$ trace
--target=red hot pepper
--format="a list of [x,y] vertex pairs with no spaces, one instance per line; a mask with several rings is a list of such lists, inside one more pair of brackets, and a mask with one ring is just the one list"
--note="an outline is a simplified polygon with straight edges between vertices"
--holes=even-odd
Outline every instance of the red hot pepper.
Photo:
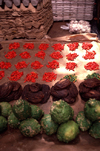
[[39,69],[43,67],[43,66],[39,61],[35,61],[31,63],[31,68],[35,69]]
[[50,82],[53,80],[55,81],[57,77],[57,76],[58,75],[53,72],[45,72],[42,79],[43,81]]
[[4,71],[0,71],[0,80],[5,76],[5,72]]
[[54,52],[51,54],[49,55],[54,59],[58,59],[63,58],[63,57],[60,52]]
[[49,68],[54,69],[59,68],[59,62],[58,62],[55,60],[51,61],[53,62],[48,62],[49,65],[45,65]]
[[70,62],[66,63],[66,69],[71,70],[75,71],[74,70],[74,68],[77,67],[77,64],[73,62]]

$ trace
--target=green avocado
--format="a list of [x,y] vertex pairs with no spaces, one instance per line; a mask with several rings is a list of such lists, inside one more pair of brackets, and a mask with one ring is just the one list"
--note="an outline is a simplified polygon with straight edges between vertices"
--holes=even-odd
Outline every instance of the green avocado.
[[7,130],[7,123],[8,123],[5,117],[1,116],[0,117],[0,133],[4,131],[6,128]]
[[39,132],[40,134],[41,128],[41,127],[37,120],[32,118],[28,118],[28,119],[21,121],[19,128],[20,132],[25,136],[28,137],[32,137],[38,134]]
[[5,117],[8,117],[12,110],[12,107],[10,103],[6,102],[0,102],[1,111],[1,115]]
[[92,123],[85,117],[84,111],[81,111],[77,114],[76,121],[78,125],[82,132],[83,131],[87,131],[90,127]]
[[95,121],[91,127],[89,131],[89,134],[96,139],[100,138],[100,119],[99,121]]
[[79,128],[77,123],[72,120],[70,120],[65,123],[61,124],[58,128],[57,133],[57,137],[59,141],[67,143],[75,139],[79,133]]
[[66,122],[70,119],[73,119],[74,113],[74,112],[71,106],[66,102],[62,100],[60,100],[53,102],[53,103],[51,107],[50,112],[52,118],[54,122],[60,124]]
[[85,103],[84,112],[84,113],[86,117],[87,118],[91,121],[93,122],[100,119],[100,101],[99,101],[95,99],[90,99]]
[[53,121],[50,114],[45,114],[41,120],[41,125],[45,134],[50,135],[54,134],[55,133],[56,133],[58,126],[58,124]]
[[44,112],[40,109],[41,108],[35,105],[31,105],[31,117],[37,120],[40,120],[41,118],[44,114]]
[[19,120],[23,120],[28,118],[31,117],[31,106],[30,105],[27,101],[20,99],[16,101],[12,108],[13,112],[15,115]]
[[18,127],[20,124],[20,122],[14,114],[12,111],[11,113],[8,117],[8,125],[12,128],[18,128]]

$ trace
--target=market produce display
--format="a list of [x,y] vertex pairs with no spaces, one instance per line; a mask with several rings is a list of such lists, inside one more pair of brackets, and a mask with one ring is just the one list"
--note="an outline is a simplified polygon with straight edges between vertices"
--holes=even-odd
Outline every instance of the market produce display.
[[84,81],[80,83],[79,87],[79,91],[81,98],[85,101],[86,101],[90,98],[94,98],[98,100],[100,100],[100,80],[99,80],[96,78],[91,78],[89,79],[90,78],[84,80]]
[[50,89],[49,85],[36,83],[32,83],[32,84],[25,85],[24,89],[23,87],[22,98],[28,101],[36,104],[39,103],[46,103],[48,100],[50,96]]
[[76,123],[77,123],[81,131],[88,131],[88,132],[92,137],[96,139],[100,138],[100,101],[99,101],[95,99],[91,99],[91,98],[85,103],[84,108],[84,110],[79,112],[77,115],[76,119]]
[[79,133],[79,128],[77,123],[72,120],[69,120],[69,121],[60,125],[57,131],[57,136],[58,140],[63,142],[67,143],[75,139],[80,132]]
[[0,107],[1,111],[0,109],[0,114],[5,117],[5,118],[9,116],[12,111],[12,108],[10,103],[6,102],[0,102]]
[[0,133],[7,129],[7,121],[5,117],[1,116],[0,117]]
[[45,114],[41,120],[41,125],[44,133],[48,135],[51,135],[57,132],[58,124],[53,121],[51,115],[49,114]]
[[20,122],[13,112],[12,111],[8,117],[8,125],[12,128],[18,128],[20,124]]
[[40,125],[37,120],[36,120],[32,118],[30,118],[23,120],[20,124],[19,129],[22,134],[27,137],[32,137],[38,134],[39,132],[40,134],[41,128],[40,130]]
[[66,122],[71,119],[73,119],[74,113],[73,109],[72,108],[68,103],[63,100],[61,100],[53,102],[52,106],[51,107],[50,112],[51,116],[55,123],[61,124],[62,123]]
[[6,82],[0,85],[0,101],[5,101],[9,102],[10,101],[19,99],[22,93],[22,88],[21,84],[17,82],[15,82],[11,81],[13,82],[9,81],[7,82]]
[[77,116],[76,119],[76,121],[78,125],[81,130],[82,131],[86,131],[90,128],[91,124],[92,124],[90,120],[85,117],[84,111],[80,111]]
[[[6,108],[6,117],[1,111],[0,116],[2,116],[7,120],[7,124],[10,129],[18,129],[21,134],[26,137],[34,137],[35,135],[44,133],[44,135],[49,135],[45,137],[53,137],[51,135],[55,135],[58,141],[68,143],[74,140],[79,134],[81,129],[82,132],[87,131],[93,138],[100,138],[97,132],[99,125],[99,105],[100,96],[99,91],[100,79],[100,75],[96,73],[92,74],[95,70],[99,73],[99,67],[100,63],[99,60],[100,56],[98,52],[99,48],[96,42],[91,42],[81,43],[75,42],[67,44],[53,43],[49,44],[45,43],[42,43],[36,47],[34,43],[29,43],[22,45],[15,43],[9,46],[9,50],[2,54],[2,58],[5,60],[0,62],[0,78],[1,82],[0,89],[0,103],[6,102],[12,104],[10,114],[7,108],[9,105]],[[84,105],[84,112],[83,110],[76,115],[76,114]],[[2,109],[2,105],[0,105],[0,110]],[[77,108],[75,114],[74,113],[75,108]],[[92,103],[90,103],[90,99],[92,99]],[[6,130],[7,126],[3,126],[6,127],[4,130]],[[8,77],[7,73],[9,73],[9,77]],[[83,102],[81,107],[81,101]],[[1,132],[3,131],[1,127]],[[94,127],[97,126],[97,128]]]
[[55,82],[54,86],[51,87],[51,94],[53,97],[53,101],[58,101],[56,100],[62,99],[68,103],[70,104],[75,102],[76,100],[77,94],[78,96],[78,91],[76,85],[68,79],[64,78],[62,79],[56,83]]
[[99,101],[95,99],[89,99],[85,104],[85,105],[84,109],[85,115],[89,120],[93,122],[100,119],[100,101]]
[[95,121],[91,127],[89,131],[89,133],[92,137],[96,139],[100,138],[100,121]]
[[44,114],[43,110],[39,109],[41,108],[36,105],[33,105],[32,103],[31,108],[31,117],[37,120],[40,120]]
[[13,111],[15,115],[19,120],[23,120],[27,118],[31,117],[31,109],[30,104],[26,101],[22,99],[20,99],[16,101],[12,108]]

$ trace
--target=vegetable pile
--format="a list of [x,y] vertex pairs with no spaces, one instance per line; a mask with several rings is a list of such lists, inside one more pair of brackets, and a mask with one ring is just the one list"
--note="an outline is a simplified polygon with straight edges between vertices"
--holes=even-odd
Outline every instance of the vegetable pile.
[[80,127],[81,131],[87,131],[88,129],[89,134],[93,137],[97,139],[100,138],[100,101],[99,101],[95,99],[90,99],[85,103],[84,110],[85,111],[81,111],[77,114],[76,121],[77,122],[79,127]]
[[12,107],[9,102],[1,102],[0,105],[1,114],[0,117],[0,132],[6,131],[8,126],[9,127],[13,129],[19,129],[19,133],[20,131],[22,135],[26,137],[33,137],[38,134],[40,133],[44,133],[47,135],[57,134],[56,135],[59,141],[61,141],[67,143],[73,140],[78,136],[79,132],[79,128],[77,123],[73,120],[74,112],[72,108],[69,104],[62,100],[57,101],[52,104],[49,114],[44,114],[43,110],[39,107],[36,105],[32,105],[28,102],[22,99],[18,99]]

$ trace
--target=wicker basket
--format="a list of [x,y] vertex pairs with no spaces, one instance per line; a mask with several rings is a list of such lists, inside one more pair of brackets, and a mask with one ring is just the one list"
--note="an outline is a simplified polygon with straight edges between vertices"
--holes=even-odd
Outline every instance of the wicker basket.
[[93,16],[93,8],[94,0],[51,0],[52,4],[53,15],[53,19],[54,21],[69,20],[92,20]]
[[40,39],[44,37],[47,33],[49,29],[53,23],[53,19],[52,8],[51,0],[43,0],[37,8],[34,8],[31,3],[29,5],[27,9],[21,2],[20,8],[17,8],[13,3],[12,9],[9,9],[5,4],[5,8],[3,10],[0,6],[0,39],[4,39],[4,40],[8,39],[8,40],[16,38],[20,38],[35,39]]

